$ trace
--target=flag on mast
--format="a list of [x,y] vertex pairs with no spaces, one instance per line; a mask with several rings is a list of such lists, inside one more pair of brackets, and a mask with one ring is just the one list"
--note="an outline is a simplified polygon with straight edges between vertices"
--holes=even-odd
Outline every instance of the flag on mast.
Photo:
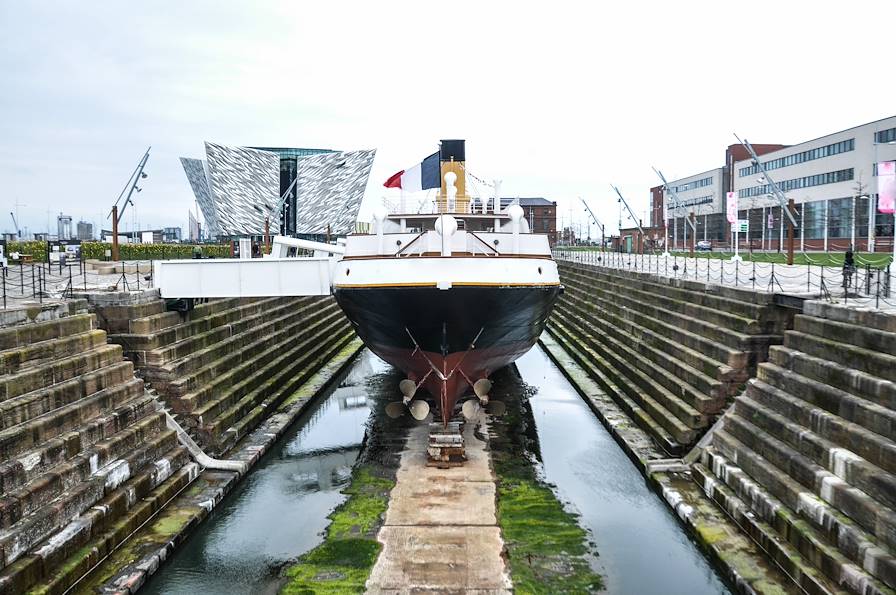
[[421,162],[408,169],[399,171],[388,178],[384,184],[385,188],[399,188],[404,191],[411,192],[440,187],[440,172],[439,151],[426,158]]

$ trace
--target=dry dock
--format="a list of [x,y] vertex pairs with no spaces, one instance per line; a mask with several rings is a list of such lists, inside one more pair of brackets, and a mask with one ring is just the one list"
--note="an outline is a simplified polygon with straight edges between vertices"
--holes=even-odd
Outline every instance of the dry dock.
[[497,522],[495,500],[496,494],[495,479],[486,443],[481,437],[487,436],[486,421],[479,426],[469,422],[464,428],[467,461],[463,466],[445,469],[427,466],[428,425],[420,425],[410,431],[383,526],[378,535],[383,549],[367,583],[368,593],[398,595],[424,591],[483,593],[510,593],[511,583],[502,557],[503,543]]

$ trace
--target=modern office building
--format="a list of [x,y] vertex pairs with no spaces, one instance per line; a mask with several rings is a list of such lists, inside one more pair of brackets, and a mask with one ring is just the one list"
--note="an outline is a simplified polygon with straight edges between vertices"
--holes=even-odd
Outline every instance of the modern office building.
[[[326,234],[345,234],[353,232],[376,150],[342,152],[318,149],[262,149],[228,146],[205,142],[206,160],[180,158],[192,188],[210,236],[219,238],[262,237],[267,223],[271,234],[322,236]],[[280,208],[280,198],[285,195],[288,201]],[[293,207],[288,207],[290,195]]]
[[162,229],[162,241],[165,243],[179,243],[182,239],[182,231],[180,227],[166,227]]
[[93,232],[93,224],[82,220],[78,222],[76,227],[77,233],[77,239],[83,241],[88,241],[94,239]]
[[[845,250],[851,245],[862,251],[893,251],[893,215],[878,212],[878,162],[896,161],[896,115],[808,141],[763,155],[762,163],[767,173],[790,200],[794,200],[799,227],[797,231],[800,250]],[[749,220],[749,245],[771,250],[780,250],[786,237],[786,216],[773,194],[769,182],[749,159],[736,161],[732,170],[733,188],[738,197],[739,218]]]
[[57,217],[57,236],[59,240],[68,240],[72,239],[72,217],[61,213]]
[[[798,250],[845,250],[851,243],[858,250],[891,251],[893,244],[893,215],[877,212],[878,182],[876,163],[896,160],[896,115],[794,145],[753,145],[765,169],[787,198],[794,200],[798,225],[796,236]],[[768,182],[742,145],[730,145],[726,151],[725,166],[669,182],[669,186],[677,192],[681,204],[676,206],[669,188],[656,187],[651,189],[651,219],[657,217],[659,190],[665,207],[670,244],[680,249],[690,245],[692,233],[685,220],[694,212],[697,240],[710,239],[716,245],[727,246],[731,243],[730,227],[726,219],[727,192],[736,192],[740,219],[749,221],[749,232],[740,236],[741,249],[782,250],[786,236],[786,217]]]
[[296,180],[299,160],[314,155],[336,152],[334,150],[328,149],[300,148],[272,147],[251,147],[254,149],[274,153],[280,157],[279,193],[281,197],[289,191],[280,214],[280,231],[285,235],[294,235],[296,231],[295,227],[297,207],[297,193],[293,183]]

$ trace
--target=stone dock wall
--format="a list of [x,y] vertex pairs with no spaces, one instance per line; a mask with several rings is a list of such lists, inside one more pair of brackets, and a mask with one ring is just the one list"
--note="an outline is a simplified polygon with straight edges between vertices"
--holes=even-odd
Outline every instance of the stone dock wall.
[[68,590],[196,481],[202,471],[166,424],[164,409],[169,409],[207,453],[229,457],[235,445],[275,417],[277,424],[236,457],[249,465],[304,407],[312,395],[293,396],[312,384],[315,392],[327,382],[319,373],[333,357],[359,345],[353,331],[332,298],[220,299],[201,304],[187,313],[169,312],[156,291],[93,294],[81,300],[5,313],[0,335],[0,593],[60,593]]
[[[880,594],[896,592],[896,328],[896,316],[807,301],[801,314],[775,305],[773,295],[571,263],[560,263],[561,280],[566,288],[548,328],[553,345],[564,353],[553,358],[582,377],[576,383],[629,451],[675,511],[740,592],[783,592]],[[620,412],[639,426],[633,431],[619,420]],[[634,435],[649,437],[655,448],[646,445]]]

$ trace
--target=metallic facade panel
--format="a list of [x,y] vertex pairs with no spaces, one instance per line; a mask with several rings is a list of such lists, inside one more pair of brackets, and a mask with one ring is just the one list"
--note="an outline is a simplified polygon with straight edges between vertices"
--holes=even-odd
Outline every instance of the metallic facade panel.
[[220,230],[214,202],[207,175],[205,164],[203,160],[181,157],[180,159],[206,224],[208,232],[212,237],[220,234]]
[[277,154],[248,148],[232,147],[205,142],[209,177],[220,233],[227,236],[246,235],[259,235],[264,233],[265,220],[268,216],[277,217],[272,212],[279,199],[279,181],[280,159]]
[[322,234],[329,232],[335,235],[345,235],[354,231],[358,214],[364,195],[375,154],[375,149],[312,155],[299,160],[297,166],[297,185],[296,232]]

